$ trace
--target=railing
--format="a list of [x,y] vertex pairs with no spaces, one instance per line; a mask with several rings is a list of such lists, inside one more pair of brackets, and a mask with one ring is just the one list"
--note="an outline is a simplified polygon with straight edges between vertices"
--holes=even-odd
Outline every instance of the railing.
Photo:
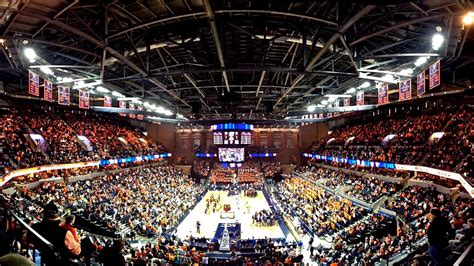
[[25,228],[28,231],[29,239],[33,238],[37,238],[36,244],[40,244],[32,249],[33,255],[32,253],[33,261],[38,265],[45,265],[45,261],[43,259],[39,262],[36,261],[37,257],[36,254],[37,250],[34,248],[39,248],[41,257],[42,258],[48,258],[48,265],[61,265],[62,260],[59,253],[51,243],[32,228],[27,224],[24,220],[14,213],[12,213],[13,218],[20,223],[21,227]]

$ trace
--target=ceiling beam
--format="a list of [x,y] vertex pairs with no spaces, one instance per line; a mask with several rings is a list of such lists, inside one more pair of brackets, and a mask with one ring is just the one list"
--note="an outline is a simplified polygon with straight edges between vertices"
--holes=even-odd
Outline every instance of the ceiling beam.
[[[104,49],[110,54],[122,62],[133,70],[147,77],[146,71],[142,69],[131,61],[126,57],[111,47],[106,45],[104,41],[97,39],[90,35],[60,21],[49,18],[43,15],[28,11],[22,11],[21,14],[27,16],[41,20],[71,33],[81,38],[94,44],[99,48]],[[171,91],[161,82],[154,78],[147,78],[150,82],[159,87],[172,96],[186,105],[186,106],[191,107],[187,102],[182,99],[178,95]]]
[[[53,19],[55,19],[62,15],[65,12],[69,9],[71,8],[78,3],[79,3],[79,0],[74,0],[73,2],[68,5],[54,16]],[[43,30],[49,23],[46,22],[46,23],[41,26],[33,35],[32,38],[35,38],[37,34]]]
[[[212,34],[218,55],[219,62],[221,68],[225,68],[225,61],[221,43],[219,34],[212,9],[211,4],[210,6],[209,0],[203,0],[203,4],[207,18],[211,27]],[[228,92],[230,92],[229,84],[227,75],[226,71],[223,71],[222,73],[226,87]]]
[[352,46],[355,45],[363,41],[376,36],[389,32],[396,29],[408,26],[414,24],[445,17],[452,16],[456,16],[462,14],[461,12],[456,12],[458,13],[447,14],[449,13],[444,13],[435,15],[427,16],[423,16],[423,17],[410,20],[404,21],[383,29],[369,33],[353,41],[348,45]]
[[[305,69],[305,71],[311,71],[316,63],[326,52],[335,41],[341,36],[354,24],[361,18],[367,14],[377,6],[372,5],[368,5],[358,12],[340,27],[336,33],[326,42],[324,46],[312,59],[308,64]],[[300,81],[304,78],[304,74],[300,74],[294,81],[290,88],[287,89],[277,101],[274,105],[273,108],[277,107],[279,103],[283,100],[285,96],[289,94]]]

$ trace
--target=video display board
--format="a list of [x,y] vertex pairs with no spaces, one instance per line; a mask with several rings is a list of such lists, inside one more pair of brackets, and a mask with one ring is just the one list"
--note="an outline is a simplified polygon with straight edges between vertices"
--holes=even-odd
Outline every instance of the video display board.
[[218,148],[218,156],[220,161],[223,162],[243,162],[245,159],[245,148]]

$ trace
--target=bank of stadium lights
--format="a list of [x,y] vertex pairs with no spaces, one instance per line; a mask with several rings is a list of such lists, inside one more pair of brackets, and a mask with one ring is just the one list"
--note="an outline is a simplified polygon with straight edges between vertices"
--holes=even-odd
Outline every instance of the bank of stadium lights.
[[116,91],[112,91],[112,95],[116,97],[121,98],[125,97],[126,96],[121,93]]
[[40,69],[40,71],[48,75],[53,75],[54,73],[49,67],[45,66],[41,66]]
[[463,18],[463,24],[466,25],[471,25],[473,23],[474,19],[474,12],[470,11],[472,12],[468,12]]
[[328,104],[328,100],[322,100],[321,103],[323,105],[327,105]]
[[23,52],[25,56],[29,61],[31,63],[35,62],[38,57],[36,53],[33,48],[29,47],[28,47],[24,49]]
[[424,64],[428,61],[429,57],[419,57],[414,63],[416,67],[420,66]]
[[107,93],[111,92],[110,91],[110,90],[102,86],[97,86],[96,89],[98,92]]
[[314,112],[316,109],[316,105],[310,105],[307,107],[307,111],[310,112]]
[[401,75],[412,75],[413,73],[413,69],[409,68],[405,69],[404,69],[399,72]]
[[443,44],[444,40],[444,36],[440,33],[435,33],[432,38],[432,46],[433,50],[438,51]]
[[370,87],[371,83],[370,85],[370,82],[366,81],[360,85],[360,88],[366,88]]
[[349,89],[346,91],[346,94],[351,94],[356,92],[356,88],[353,87]]

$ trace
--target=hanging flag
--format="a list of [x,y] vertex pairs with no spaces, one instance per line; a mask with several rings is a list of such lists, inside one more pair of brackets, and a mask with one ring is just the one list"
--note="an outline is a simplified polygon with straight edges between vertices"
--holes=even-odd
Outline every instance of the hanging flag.
[[104,96],[104,107],[112,107],[112,98],[108,96]]
[[425,71],[423,70],[422,72],[417,75],[417,96],[419,96],[425,93]]
[[378,105],[380,105],[387,104],[389,100],[388,99],[388,84],[383,84],[379,87],[378,88]]
[[440,85],[440,60],[438,60],[438,61],[430,66],[429,67],[429,79],[430,89],[432,89]]
[[53,101],[52,88],[52,83],[49,81],[45,79],[44,82],[44,91],[43,98],[44,100],[52,102]]
[[84,109],[89,109],[89,92],[84,90],[79,90],[79,108]]
[[350,102],[351,98],[344,98],[344,107],[346,107],[350,106]]
[[412,99],[411,98],[411,79],[407,79],[399,82],[399,101],[408,100]]
[[[129,103],[129,109],[131,110],[135,110],[135,105],[131,103]],[[136,118],[136,115],[131,113],[129,115],[130,118]]]
[[[142,114],[137,114],[137,119],[142,120],[144,119],[144,115]],[[137,106],[137,110],[141,110],[142,112],[143,108],[142,106],[141,106]]]
[[359,91],[357,94],[356,99],[356,103],[359,107],[359,105],[364,105],[364,93],[363,91]]
[[30,71],[29,72],[29,86],[28,90],[29,94],[36,96],[39,96],[39,75],[36,74]]
[[[119,101],[119,108],[124,109],[128,108],[127,107],[127,102],[123,101]],[[120,116],[126,116],[126,114],[124,113],[120,113]]]
[[58,104],[63,105],[70,105],[70,92],[69,87],[59,86],[58,87]]

